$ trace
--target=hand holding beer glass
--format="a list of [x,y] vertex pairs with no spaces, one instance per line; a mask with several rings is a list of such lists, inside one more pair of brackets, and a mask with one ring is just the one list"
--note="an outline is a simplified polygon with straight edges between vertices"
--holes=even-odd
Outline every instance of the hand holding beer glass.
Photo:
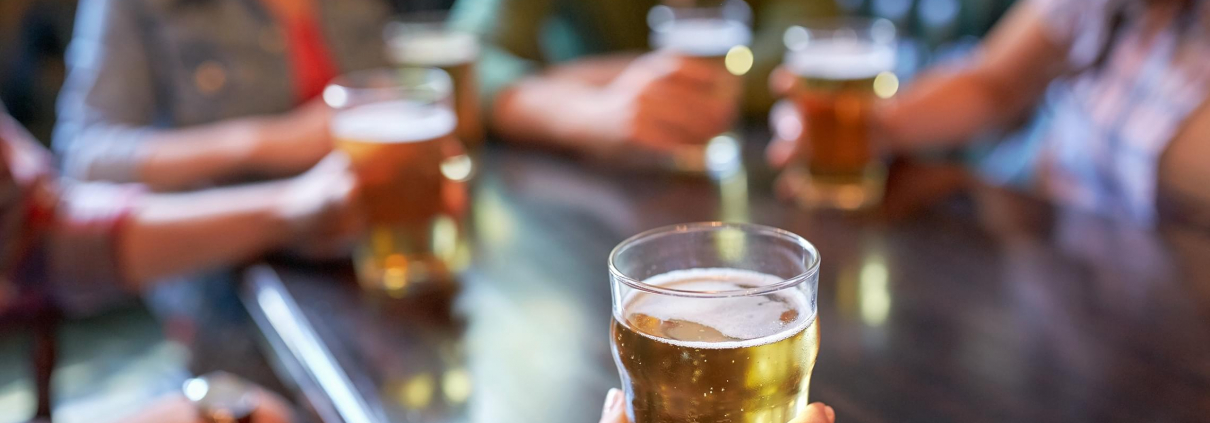
[[819,331],[816,322],[816,295],[820,258],[813,245],[791,232],[765,226],[711,222],[665,227],[641,233],[617,245],[609,259],[613,305],[611,345],[624,387],[626,413],[633,423],[688,422],[741,423],[787,422],[802,414],[808,405],[808,389],[819,346]]
[[729,170],[738,165],[739,140],[732,132],[742,91],[742,76],[750,70],[754,59],[748,45],[751,41],[750,10],[744,2],[729,2],[719,7],[674,7],[663,5],[652,8],[648,14],[648,22],[651,28],[650,45],[659,54],[673,55],[704,71],[699,72],[698,85],[689,87],[697,93],[687,93],[672,91],[657,93],[671,101],[679,100],[681,104],[668,104],[663,107],[682,114],[686,122],[679,128],[669,129],[692,136],[689,141],[666,147],[672,158],[671,165],[674,169],[692,173]]
[[[790,101],[780,103],[771,114],[771,125],[778,137],[770,148],[771,162],[787,166],[783,181],[799,204],[805,207],[853,210],[868,208],[881,202],[887,172],[881,157],[879,135],[872,122],[877,99],[891,97],[899,86],[893,70],[895,63],[895,27],[887,20],[842,19],[822,21],[807,25],[791,27],[784,33],[787,50],[782,67],[774,74],[773,89],[784,92]],[[780,84],[787,74],[792,78],[792,82]],[[795,110],[798,115],[786,116],[788,110]]]
[[359,282],[367,289],[398,296],[420,289],[431,289],[453,284],[453,275],[467,263],[469,253],[464,238],[463,222],[467,201],[466,183],[472,172],[471,162],[455,134],[457,119],[450,103],[451,81],[443,70],[431,68],[405,68],[361,71],[340,77],[324,91],[324,100],[336,110],[330,126],[337,149],[347,154],[360,185],[369,234],[355,249],[354,260]]

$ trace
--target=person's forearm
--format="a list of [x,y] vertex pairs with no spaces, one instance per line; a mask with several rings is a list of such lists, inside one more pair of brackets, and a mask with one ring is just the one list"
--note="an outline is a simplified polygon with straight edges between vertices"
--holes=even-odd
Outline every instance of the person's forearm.
[[140,148],[139,159],[135,164],[135,174],[138,181],[157,191],[173,191],[194,188],[235,179],[249,172],[261,132],[265,124],[263,120],[252,118],[227,121],[190,128],[158,131],[150,135]]
[[984,131],[1003,128],[1020,120],[1039,101],[1050,82],[1069,71],[1065,57],[1069,47],[1051,37],[1037,2],[1021,2],[1014,6],[988,35],[968,67],[958,70],[941,69],[930,72],[906,89],[898,99],[880,111],[878,121],[892,149],[909,149],[932,146],[951,146],[968,142]]
[[1017,120],[1034,102],[1033,96],[1008,92],[995,81],[974,70],[952,71],[941,69],[925,75],[897,98],[884,104],[877,112],[877,122],[891,150],[912,150],[931,147],[950,147],[965,144],[987,130],[1003,127]]
[[200,270],[253,257],[287,242],[291,230],[279,210],[286,187],[285,182],[274,182],[233,188],[217,189],[195,193],[181,194],[147,195],[138,204],[119,239],[118,254],[125,276],[140,288],[145,282],[171,275]]
[[593,108],[605,106],[593,103],[593,99],[602,87],[617,77],[638,55],[631,53],[620,53],[615,55],[592,57],[552,67],[542,74],[523,79],[501,91],[496,97],[491,113],[493,130],[506,141],[554,146],[575,147],[593,143]]
[[599,89],[581,82],[540,78],[530,78],[519,82],[503,91],[497,96],[491,117],[493,130],[505,141],[513,143],[568,147],[589,143],[588,135],[584,129],[584,118],[587,113],[585,106],[585,98],[593,95]]
[[602,86],[608,84],[624,71],[641,54],[633,52],[623,52],[607,55],[591,56],[555,66],[547,70],[543,76],[549,78],[576,81],[596,86]]

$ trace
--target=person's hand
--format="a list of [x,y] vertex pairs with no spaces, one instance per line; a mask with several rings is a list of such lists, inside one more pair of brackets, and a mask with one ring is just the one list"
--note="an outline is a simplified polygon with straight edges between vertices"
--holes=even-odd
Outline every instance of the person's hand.
[[333,113],[332,109],[320,100],[314,100],[286,114],[260,120],[256,130],[256,142],[249,161],[249,166],[254,173],[273,176],[295,174],[311,167],[333,150],[333,142],[330,132],[330,123]]
[[[126,423],[203,423],[208,420],[201,418],[199,411],[195,405],[182,395],[177,394],[163,397],[155,400],[143,408],[117,420]],[[277,394],[260,389],[257,393],[257,406],[250,416],[251,423],[290,423],[295,421],[293,412],[287,402]]]
[[771,74],[769,78],[770,91],[776,96],[783,97],[771,109],[769,115],[769,127],[772,133],[772,138],[766,150],[766,156],[770,165],[776,168],[783,168],[793,160],[800,159],[805,152],[802,147],[805,143],[805,129],[808,122],[804,121],[804,116],[793,101],[783,98],[792,94],[794,90],[798,89],[798,83],[796,77],[783,67],[778,66]]
[[[611,389],[607,394],[601,417],[600,423],[629,423],[625,411],[625,395],[619,389]],[[797,418],[788,423],[835,423],[835,412],[831,407],[819,402],[810,404]]]
[[265,390],[261,390],[258,395],[258,404],[251,416],[251,423],[290,423],[294,421],[293,412],[287,402],[283,398],[276,394]]
[[[766,150],[766,157],[770,165],[776,168],[782,168],[793,162],[805,160],[810,153],[811,141],[807,130],[811,122],[807,121],[804,109],[834,108],[833,99],[827,96],[809,95],[802,95],[804,88],[796,75],[783,66],[778,66],[769,76],[769,89],[774,95],[782,98],[771,109],[769,115],[769,127],[772,133],[772,138]],[[875,99],[873,106],[867,110],[863,110],[861,118],[868,119],[869,131],[869,142],[874,143],[876,150],[887,151],[894,148],[896,143],[893,139],[888,139],[884,124],[885,116],[895,113],[899,106],[895,102]]]
[[592,132],[608,144],[632,143],[661,151],[673,150],[680,145],[704,144],[712,137],[729,129],[734,122],[741,81],[716,63],[666,52],[655,52],[638,57],[616,78],[601,89],[601,95],[591,99],[597,111],[589,123]]
[[364,228],[359,200],[360,190],[355,176],[351,171],[348,157],[339,151],[330,154],[311,169],[303,174],[286,181],[279,212],[287,224],[289,235],[288,245],[305,255],[316,256],[329,256],[341,253]]

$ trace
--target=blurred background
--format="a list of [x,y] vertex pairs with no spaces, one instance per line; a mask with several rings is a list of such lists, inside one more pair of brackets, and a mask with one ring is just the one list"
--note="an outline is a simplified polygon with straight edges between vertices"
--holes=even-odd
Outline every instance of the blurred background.
[[[92,421],[92,416],[121,412],[178,387],[181,380],[190,374],[188,352],[175,340],[195,338],[194,332],[207,329],[191,327],[188,319],[172,319],[175,314],[206,314],[206,321],[243,318],[236,299],[220,299],[213,304],[228,304],[231,309],[205,309],[197,297],[222,294],[209,294],[205,285],[164,291],[182,298],[157,300],[153,304],[173,304],[174,310],[149,310],[138,304],[80,322],[69,323],[61,334],[60,368],[55,375],[57,417],[66,423]],[[18,121],[25,125],[38,140],[48,145],[55,122],[55,103],[65,76],[64,53],[72,34],[77,2],[72,0],[0,0],[0,95],[0,99]],[[938,61],[957,60],[967,54],[1013,1],[1009,0],[838,0],[837,5],[848,14],[883,17],[893,21],[901,31],[898,76],[909,81],[916,70]],[[11,331],[0,337],[0,423],[20,421],[33,410],[34,389],[26,367],[29,337]],[[452,6],[453,0],[392,0],[389,4],[396,14],[446,10]],[[223,348],[236,356],[257,346],[232,344]],[[279,389],[276,380],[255,381]],[[268,365],[262,362],[240,364],[252,368]],[[208,339],[224,339],[223,334],[211,334]],[[222,362],[222,357],[211,357],[211,361]]]
[[[69,323],[60,355],[63,369],[57,372],[56,386],[76,387],[58,390],[62,421],[89,421],[88,416],[125,409],[176,388],[180,380],[187,375],[185,352],[165,335],[164,330],[192,331],[198,329],[157,324],[153,311],[135,305],[74,325],[102,329],[73,334]],[[54,125],[56,96],[65,78],[64,51],[71,38],[77,2],[70,0],[0,0],[0,89],[0,100],[9,108],[9,112],[43,143],[49,143]],[[839,0],[838,5],[849,14],[884,17],[893,21],[902,32],[898,74],[909,80],[914,71],[932,62],[957,59],[968,53],[1013,1],[1007,0]],[[35,392],[26,369],[27,339],[12,334],[0,337],[0,411],[0,422],[17,422],[31,409]],[[449,9],[453,0],[392,0],[389,5],[399,14]],[[205,313],[238,315],[238,310],[209,310]],[[252,349],[254,345],[232,346],[232,349]],[[117,362],[139,368],[114,367]],[[231,307],[238,307],[237,301],[230,301]],[[265,363],[247,363],[254,367]],[[273,381],[257,381],[272,385]]]
[[[33,135],[44,142],[49,142],[55,119],[55,101],[65,76],[64,53],[71,36],[78,2],[69,0],[6,0],[0,6],[0,57],[5,58],[0,65],[0,100],[9,108],[9,113],[28,128]],[[446,10],[454,4],[452,0],[395,0],[386,2],[400,15],[426,11]]]
[[[7,105],[11,114],[43,142],[49,142],[55,119],[55,100],[65,77],[64,51],[71,38],[77,2],[69,0],[5,0],[0,6],[0,57],[6,58],[0,65],[0,101]],[[899,75],[906,80],[917,70],[930,63],[958,58],[967,53],[1013,2],[1009,0],[838,0],[837,5],[849,14],[882,17],[892,20],[906,36],[902,40]],[[389,2],[393,10],[402,15],[420,12],[448,10],[453,4],[453,0],[394,0]]]

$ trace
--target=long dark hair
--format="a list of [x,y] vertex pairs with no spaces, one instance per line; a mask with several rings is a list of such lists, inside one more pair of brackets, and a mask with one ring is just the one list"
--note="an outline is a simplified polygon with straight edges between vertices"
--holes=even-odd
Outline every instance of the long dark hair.
[[[1103,70],[1109,56],[1118,43],[1127,18],[1132,12],[1137,12],[1137,5],[1146,7],[1158,2],[1155,0],[1127,1],[1119,3],[1111,15],[1107,28],[1107,35],[1090,68],[1098,73]],[[1180,7],[1175,18],[1175,23],[1178,35],[1185,35],[1193,26],[1198,18],[1196,7],[1199,1],[1195,0],[1175,0],[1180,2]]]

